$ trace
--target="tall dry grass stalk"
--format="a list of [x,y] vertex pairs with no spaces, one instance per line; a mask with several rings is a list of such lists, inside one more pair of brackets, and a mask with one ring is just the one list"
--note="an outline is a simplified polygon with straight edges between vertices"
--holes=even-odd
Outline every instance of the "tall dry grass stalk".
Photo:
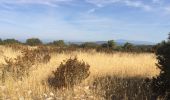
[[[51,60],[49,63],[45,64],[41,64],[37,65],[34,70],[30,72],[30,76],[24,78],[23,81],[15,81],[11,78],[9,76],[5,83],[0,83],[0,99],[10,99],[14,100],[26,98],[24,99],[29,100],[47,99],[54,98],[64,100],[73,100],[77,99],[78,100],[82,99],[97,100],[103,99],[98,95],[93,92],[90,88],[91,84],[93,83],[94,77],[98,77],[108,75],[122,77],[134,77],[138,76],[145,77],[152,77],[158,74],[160,70],[157,70],[155,65],[156,61],[155,56],[154,54],[146,53],[139,54],[127,53],[120,53],[120,52],[112,54],[99,53],[95,52],[74,52],[69,54],[61,53],[59,54],[55,53],[51,54]],[[91,66],[90,69],[91,74],[90,75],[88,79],[86,80],[81,84],[77,86],[72,90],[62,89],[63,90],[58,90],[56,91],[49,87],[47,83],[47,78],[52,75],[52,71],[54,71],[64,59],[74,56],[77,56],[79,60],[82,60],[86,62]],[[16,57],[16,55],[20,54],[20,51],[15,52],[13,51],[9,48],[0,47],[3,52],[4,55],[10,57]],[[4,56],[0,55],[0,63],[4,63],[3,57]]]

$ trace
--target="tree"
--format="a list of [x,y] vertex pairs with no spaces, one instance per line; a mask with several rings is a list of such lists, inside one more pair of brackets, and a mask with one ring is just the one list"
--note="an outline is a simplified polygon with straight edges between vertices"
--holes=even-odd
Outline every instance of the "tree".
[[170,98],[170,33],[169,36],[168,41],[164,41],[161,43],[160,43],[158,48],[157,49],[156,54],[158,62],[157,64],[156,64],[159,69],[160,69],[160,73],[159,76],[153,78],[152,83],[152,88],[155,98],[161,97],[159,98],[164,98],[164,100],[169,100]]
[[108,44],[106,43],[104,43],[100,45],[102,46],[100,47],[104,48],[108,48]]
[[81,47],[84,48],[97,48],[98,46],[98,44],[91,42],[86,42],[82,44]]
[[20,44],[21,42],[15,39],[5,39],[4,41],[3,39],[3,44]]
[[63,40],[59,40],[57,41],[53,41],[52,44],[53,45],[57,46],[62,47],[66,46],[65,42]]
[[4,44],[3,43],[2,39],[0,37],[0,45]]
[[37,38],[31,38],[26,40],[26,44],[31,46],[42,45],[43,44],[41,40]]
[[127,43],[124,44],[123,49],[126,51],[132,51],[133,49],[133,44],[127,42]]
[[116,44],[114,40],[109,40],[107,43],[109,48],[114,49],[116,48]]

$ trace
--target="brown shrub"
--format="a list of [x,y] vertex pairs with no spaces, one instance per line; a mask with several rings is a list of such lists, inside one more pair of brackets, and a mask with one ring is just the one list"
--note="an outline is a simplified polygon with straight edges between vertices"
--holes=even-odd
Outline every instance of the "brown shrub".
[[91,66],[83,61],[78,61],[77,57],[73,58],[73,59],[71,58],[61,63],[59,67],[58,67],[56,71],[53,72],[54,76],[54,77],[51,78],[51,76],[48,80],[49,84],[53,87],[58,88],[64,87],[68,88],[75,87],[73,86],[79,83],[83,80],[87,78],[89,76],[90,72],[89,69],[90,67]]
[[152,98],[152,94],[150,82],[150,79],[146,78],[143,78],[139,76],[133,77],[120,77],[108,75],[104,76],[96,77],[94,80],[92,88],[96,94],[102,96],[100,97],[104,97],[107,100],[157,100]]
[[39,46],[38,48],[34,50],[35,56],[36,54],[36,59],[37,63],[48,63],[49,62],[51,58],[50,53],[48,48],[44,46]]
[[7,63],[2,65],[4,65],[2,78],[5,79],[6,76],[9,75],[13,77],[15,79],[21,79],[25,76],[28,76],[31,68],[33,67],[33,65],[40,63],[47,63],[50,59],[51,58],[48,52],[44,51],[42,50],[44,49],[39,49],[41,48],[31,50],[27,48],[25,49],[23,49],[21,53],[23,55],[18,55],[17,57],[13,59],[11,58],[5,57],[5,62]]

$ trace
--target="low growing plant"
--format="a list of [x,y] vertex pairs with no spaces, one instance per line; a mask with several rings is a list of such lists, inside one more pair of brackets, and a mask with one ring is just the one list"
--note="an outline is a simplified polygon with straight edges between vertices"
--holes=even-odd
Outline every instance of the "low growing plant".
[[[25,76],[28,76],[30,71],[30,70],[33,66],[34,65],[38,63],[47,62],[49,61],[51,57],[50,57],[49,53],[40,49],[33,49],[31,50],[27,48],[27,49],[22,50],[21,55],[19,55],[15,58],[14,59],[6,57],[5,58],[5,63],[7,64],[3,64],[4,66],[3,70],[2,79],[5,79],[5,77],[10,75],[11,76],[15,79],[21,79]],[[46,53],[43,53],[44,52]]]
[[89,72],[90,65],[84,62],[85,61],[79,61],[76,56],[75,58],[70,58],[61,62],[60,66],[56,69],[57,70],[53,72],[54,76],[53,78],[49,78],[48,80],[50,85],[56,88],[66,87],[67,88],[74,87],[74,85],[75,85],[82,82],[85,79],[90,75],[90,70]]

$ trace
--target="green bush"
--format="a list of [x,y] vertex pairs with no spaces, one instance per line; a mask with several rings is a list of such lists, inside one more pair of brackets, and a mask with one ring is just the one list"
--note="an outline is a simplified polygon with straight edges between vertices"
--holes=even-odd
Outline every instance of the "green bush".
[[95,43],[91,42],[86,42],[82,44],[81,43],[80,47],[85,48],[90,48],[88,49],[93,48],[97,48],[99,45]]
[[48,44],[51,45],[61,47],[65,47],[66,45],[64,41],[65,40],[56,40],[51,43]]
[[157,66],[160,70],[160,72],[159,76],[153,78],[152,87],[152,88],[155,98],[162,98],[166,100],[169,100],[170,98],[170,34],[169,37],[168,41],[164,41],[160,44],[158,46],[156,53],[157,59],[158,61]]
[[79,83],[85,79],[90,75],[90,70],[89,72],[90,65],[86,63],[83,61],[78,61],[77,57],[73,58],[73,59],[71,58],[61,63],[59,67],[58,67],[56,71],[53,72],[54,76],[52,79],[51,76],[48,80],[49,84],[54,87],[56,88],[60,88],[64,87],[68,88],[75,87],[73,86]]
[[3,39],[3,44],[6,44],[4,45],[9,44],[21,44],[21,42],[15,39],[5,39],[4,41]]
[[37,38],[31,38],[26,40],[26,44],[31,46],[42,45],[43,44],[41,40]]
[[109,40],[107,43],[108,47],[112,49],[115,49],[116,47],[116,42],[113,40]]
[[126,51],[133,51],[134,49],[134,48],[133,44],[127,42],[127,44],[126,42],[123,46],[123,49]]
[[3,43],[3,41],[0,37],[0,45],[4,44]]

